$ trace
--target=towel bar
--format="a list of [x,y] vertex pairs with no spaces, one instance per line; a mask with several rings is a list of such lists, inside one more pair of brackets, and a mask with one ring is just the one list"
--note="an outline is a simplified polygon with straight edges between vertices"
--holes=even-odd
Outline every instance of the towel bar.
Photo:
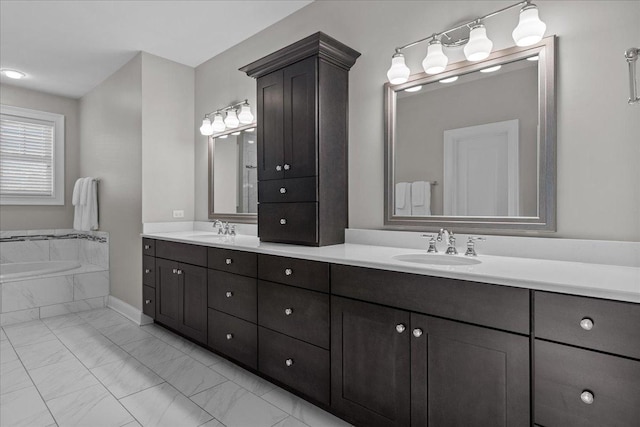
[[640,48],[630,48],[625,51],[625,58],[628,64],[629,68],[629,78],[630,96],[628,102],[630,104],[635,104],[640,103],[640,98],[637,93],[636,78],[636,65],[640,52]]

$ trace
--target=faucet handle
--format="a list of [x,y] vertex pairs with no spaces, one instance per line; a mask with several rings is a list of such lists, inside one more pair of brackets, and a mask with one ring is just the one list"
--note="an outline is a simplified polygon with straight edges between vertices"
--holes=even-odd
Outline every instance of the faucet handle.
[[473,236],[469,236],[468,239],[467,244],[467,248],[465,254],[465,256],[477,256],[477,254],[475,248],[475,242],[480,241],[486,241],[486,238],[482,237]]
[[420,237],[425,238],[429,238],[429,246],[427,252],[428,253],[437,253],[438,251],[436,245],[436,239],[435,235],[431,234],[424,234]]
[[236,225],[232,225],[230,226],[229,235],[234,236],[236,235]]

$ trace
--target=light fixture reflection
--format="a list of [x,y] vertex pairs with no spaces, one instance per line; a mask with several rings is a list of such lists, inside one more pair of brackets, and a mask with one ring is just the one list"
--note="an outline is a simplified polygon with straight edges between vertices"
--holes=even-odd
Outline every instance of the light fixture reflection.
[[235,132],[231,133],[231,135],[236,136],[241,134],[241,131],[237,131],[239,132]]
[[496,66],[485,68],[480,70],[480,72],[485,73],[489,73],[497,71],[500,69],[501,69],[502,65],[498,65]]
[[255,131],[255,128],[249,128],[251,129],[246,129],[245,132],[247,132],[251,133]]
[[417,85],[419,86],[415,86],[408,88],[404,89],[405,92],[416,92],[421,90],[422,89],[422,85]]
[[452,76],[454,77],[446,78],[438,81],[441,83],[450,83],[454,82],[458,80],[459,76]]
[[228,138],[228,135],[222,135],[217,138],[224,139]]

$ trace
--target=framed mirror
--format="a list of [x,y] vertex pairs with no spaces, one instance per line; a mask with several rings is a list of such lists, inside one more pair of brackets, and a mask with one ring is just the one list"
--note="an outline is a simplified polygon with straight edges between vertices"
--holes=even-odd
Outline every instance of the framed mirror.
[[257,223],[257,171],[256,124],[252,123],[227,131],[212,135],[208,141],[209,219],[216,219],[241,223]]
[[438,229],[446,225],[456,231],[489,233],[555,231],[556,177],[555,36],[550,36],[533,46],[510,48],[494,52],[485,60],[478,62],[463,61],[449,65],[444,72],[432,76],[424,73],[412,75],[405,84],[385,84],[385,227],[399,229]]

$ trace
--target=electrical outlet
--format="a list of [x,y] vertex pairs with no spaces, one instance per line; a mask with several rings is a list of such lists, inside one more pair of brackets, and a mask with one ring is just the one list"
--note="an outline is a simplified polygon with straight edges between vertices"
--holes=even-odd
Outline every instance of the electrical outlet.
[[173,210],[173,218],[184,218],[184,210]]

